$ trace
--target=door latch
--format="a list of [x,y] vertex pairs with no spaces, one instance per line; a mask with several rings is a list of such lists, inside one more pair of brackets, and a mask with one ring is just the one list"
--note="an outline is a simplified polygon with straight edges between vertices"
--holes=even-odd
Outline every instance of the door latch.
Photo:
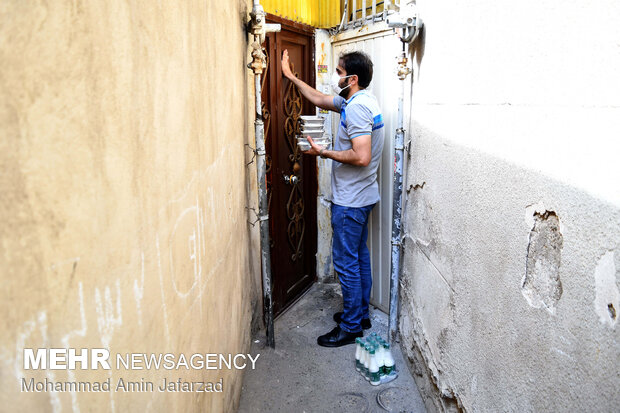
[[285,175],[284,178],[285,183],[291,185],[295,185],[301,180],[295,175]]

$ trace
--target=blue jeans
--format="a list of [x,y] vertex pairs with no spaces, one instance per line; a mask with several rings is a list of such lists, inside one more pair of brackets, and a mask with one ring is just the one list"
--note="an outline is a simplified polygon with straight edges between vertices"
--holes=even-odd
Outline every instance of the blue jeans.
[[372,283],[370,256],[366,243],[368,235],[368,218],[375,204],[359,208],[331,204],[333,237],[332,253],[334,268],[338,274],[342,289],[343,299],[343,314],[340,328],[349,332],[362,332],[361,323],[362,318],[369,318],[369,301]]

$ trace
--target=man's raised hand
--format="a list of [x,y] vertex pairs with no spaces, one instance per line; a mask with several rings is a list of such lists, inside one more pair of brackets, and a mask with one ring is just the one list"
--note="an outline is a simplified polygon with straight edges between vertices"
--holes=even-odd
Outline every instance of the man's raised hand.
[[289,78],[293,76],[292,72],[290,68],[289,58],[288,51],[286,48],[283,53],[281,64],[283,77],[284,76],[288,78]]

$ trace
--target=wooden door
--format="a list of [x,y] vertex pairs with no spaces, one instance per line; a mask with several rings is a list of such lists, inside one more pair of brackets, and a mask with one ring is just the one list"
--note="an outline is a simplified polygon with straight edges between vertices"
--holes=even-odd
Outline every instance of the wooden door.
[[268,66],[263,81],[262,98],[264,103],[263,112],[265,128],[267,159],[267,184],[269,203],[273,306],[275,315],[280,313],[306,290],[316,278],[317,227],[316,223],[317,169],[315,157],[303,155],[297,147],[296,136],[299,132],[298,120],[300,115],[315,114],[315,107],[301,95],[297,88],[281,74],[281,57],[284,50],[288,50],[294,73],[308,84],[314,85],[314,65],[313,60],[314,40],[312,28],[284,20],[275,16],[268,16],[268,22],[282,24],[281,32],[268,34],[264,45],[268,58]]

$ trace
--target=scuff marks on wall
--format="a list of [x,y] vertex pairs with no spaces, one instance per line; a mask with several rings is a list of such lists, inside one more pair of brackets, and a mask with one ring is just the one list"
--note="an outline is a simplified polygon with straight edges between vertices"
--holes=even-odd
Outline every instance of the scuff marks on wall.
[[615,328],[618,316],[618,311],[620,308],[620,292],[616,281],[618,272],[614,260],[614,252],[608,251],[600,258],[595,269],[594,278],[596,295],[594,303],[595,309],[601,324]]
[[563,245],[563,238],[560,228],[560,220],[554,211],[547,210],[541,211],[536,208],[533,212],[534,223],[530,232],[527,250],[526,271],[521,287],[521,292],[531,306],[535,308],[545,308],[550,314],[555,314],[555,307],[562,294],[562,284],[560,278],[561,252]]
[[[317,277],[324,282],[330,282],[335,280],[335,276],[332,263],[331,246],[332,231],[331,224],[331,202],[321,195],[318,197],[317,210],[318,240],[317,261]],[[327,160],[319,160],[323,162]]]
[[117,278],[115,285],[116,292],[114,301],[113,301],[111,289],[108,285],[105,286],[103,295],[98,287],[95,288],[95,305],[97,316],[97,323],[102,345],[106,348],[110,348],[110,343],[115,331],[121,327],[123,323],[121,299],[121,293],[120,282]]
[[[81,329],[77,330],[73,330],[69,332],[63,337],[61,341],[64,348],[70,348],[70,342],[74,337],[79,338],[85,337],[88,331],[88,325],[86,319],[84,300],[83,286],[82,282],[79,282],[78,287],[78,297]],[[77,394],[74,390],[70,393],[73,412],[76,413],[80,412]],[[74,370],[68,370],[67,373],[69,381],[75,381],[76,379]],[[75,263],[74,268],[75,270]]]

